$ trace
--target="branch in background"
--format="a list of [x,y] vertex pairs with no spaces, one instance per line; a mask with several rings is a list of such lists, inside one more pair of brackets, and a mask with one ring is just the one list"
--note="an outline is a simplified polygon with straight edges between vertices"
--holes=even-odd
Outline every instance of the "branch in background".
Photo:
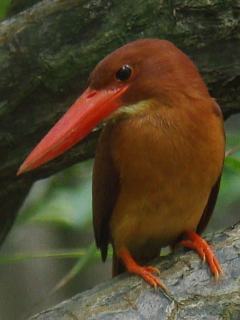
[[206,319],[239,319],[240,309],[240,300],[239,296],[240,288],[240,240],[239,236],[240,232],[239,224],[230,230],[212,235],[212,241],[222,264],[224,271],[224,275],[217,283],[211,276],[206,265],[202,264],[196,254],[191,252],[184,254],[177,253],[166,257],[162,259],[163,261],[157,264],[161,271],[161,278],[170,290],[175,300],[168,299],[161,291],[155,291],[137,277],[132,277],[125,275],[116,278],[92,289],[76,296],[58,305],[31,318],[30,320],[81,320],[86,319],[103,320],[117,319],[122,320],[159,319],[163,320],[176,319],[180,320],[189,319],[201,320]]

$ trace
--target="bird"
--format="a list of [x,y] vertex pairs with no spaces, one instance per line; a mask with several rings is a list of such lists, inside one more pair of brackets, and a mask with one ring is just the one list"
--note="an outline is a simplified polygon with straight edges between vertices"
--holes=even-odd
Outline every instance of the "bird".
[[217,279],[223,274],[223,270],[212,248],[201,236],[211,217],[218,195],[224,160],[225,138],[223,119],[221,110],[215,99],[211,96],[205,83],[196,66],[188,56],[169,40],[154,39],[140,39],[130,42],[115,50],[98,63],[90,74],[87,88],[33,150],[19,168],[18,175],[37,168],[60,155],[82,140],[98,125],[102,122],[103,128],[97,144],[93,172],[93,225],[96,244],[101,251],[102,261],[106,260],[109,244],[113,249],[113,277],[125,271],[139,276],[151,286],[167,289],[159,277],[160,271],[151,265],[151,260],[159,256],[161,249],[166,246],[174,247],[179,244],[187,248],[195,250],[208,265],[213,276]]

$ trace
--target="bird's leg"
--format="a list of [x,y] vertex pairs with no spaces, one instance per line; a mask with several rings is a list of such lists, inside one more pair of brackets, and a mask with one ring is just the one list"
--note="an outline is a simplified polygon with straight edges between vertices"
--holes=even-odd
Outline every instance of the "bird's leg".
[[191,231],[187,231],[183,234],[187,239],[180,242],[184,247],[192,249],[196,251],[203,260],[205,262],[208,264],[211,271],[215,278],[218,279],[221,274],[222,276],[223,272],[223,271],[218,260],[209,244],[200,236],[195,232]]
[[158,268],[150,266],[142,266],[138,265],[131,255],[128,249],[124,247],[119,250],[118,251],[118,255],[124,264],[128,272],[131,273],[136,274],[143,278],[146,282],[155,288],[159,287],[163,289],[163,290],[167,292],[167,288],[166,287],[153,273],[160,274],[160,272]]

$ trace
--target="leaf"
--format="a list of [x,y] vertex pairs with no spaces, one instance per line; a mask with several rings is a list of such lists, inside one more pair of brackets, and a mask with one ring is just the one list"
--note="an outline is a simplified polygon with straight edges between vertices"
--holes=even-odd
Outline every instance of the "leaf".
[[240,158],[231,156],[228,156],[225,160],[225,164],[224,164],[226,168],[234,171],[237,173],[240,173]]
[[11,0],[1,0],[0,3],[0,19],[2,19],[6,16],[7,12],[8,9],[11,3]]
[[[43,252],[25,253],[20,253],[5,255],[0,255],[0,264],[5,265],[3,264],[8,264],[19,263],[34,259],[44,259],[48,258],[63,259],[72,259],[81,258],[87,255],[88,254],[88,250],[84,248],[80,248],[78,249],[74,249],[60,250]],[[96,257],[100,257],[99,251],[95,251],[95,255]]]
[[91,223],[91,191],[92,185],[91,178],[92,162],[88,161],[79,165],[76,165],[51,178],[40,181],[35,184],[18,218],[18,222],[22,223],[24,222],[45,223],[52,224],[66,228],[82,228]]
[[93,242],[88,248],[85,255],[78,260],[70,270],[54,287],[51,291],[49,295],[53,295],[54,294],[68,284],[72,279],[76,277],[76,275],[82,271],[90,262],[95,256],[97,252],[96,246]]

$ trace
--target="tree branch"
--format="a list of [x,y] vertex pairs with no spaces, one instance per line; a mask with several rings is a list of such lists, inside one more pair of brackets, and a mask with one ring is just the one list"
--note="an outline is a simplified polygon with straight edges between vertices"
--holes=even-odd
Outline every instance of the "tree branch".
[[138,320],[142,319],[149,320],[155,319],[168,320],[178,319],[179,320],[192,319],[196,320],[213,319],[239,319],[240,309],[240,225],[226,231],[212,235],[212,243],[213,243],[224,270],[224,276],[217,282],[212,278],[208,269],[205,265],[200,262],[199,258],[195,253],[189,252],[184,254],[179,252],[164,258],[155,265],[161,269],[161,278],[168,287],[175,300],[167,298],[161,291],[155,291],[137,277],[131,277],[125,274],[82,293],[58,305],[31,318],[30,320],[83,320],[87,319],[102,320],[114,319],[123,320]]

